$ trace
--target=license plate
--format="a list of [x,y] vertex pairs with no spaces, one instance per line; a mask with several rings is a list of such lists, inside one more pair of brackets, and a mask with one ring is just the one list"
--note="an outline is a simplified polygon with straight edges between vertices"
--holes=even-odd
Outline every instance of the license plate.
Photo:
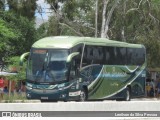
[[49,100],[48,99],[48,97],[41,97],[41,99]]

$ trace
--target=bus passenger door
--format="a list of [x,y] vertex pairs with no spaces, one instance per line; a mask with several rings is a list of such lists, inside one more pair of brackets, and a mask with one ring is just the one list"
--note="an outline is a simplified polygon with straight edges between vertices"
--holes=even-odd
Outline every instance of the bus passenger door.
[[70,86],[69,91],[69,99],[72,100],[78,100],[79,99],[80,89],[80,81],[81,83],[79,76],[79,66],[80,66],[79,62],[75,59],[73,59],[70,64],[70,68],[69,81]]

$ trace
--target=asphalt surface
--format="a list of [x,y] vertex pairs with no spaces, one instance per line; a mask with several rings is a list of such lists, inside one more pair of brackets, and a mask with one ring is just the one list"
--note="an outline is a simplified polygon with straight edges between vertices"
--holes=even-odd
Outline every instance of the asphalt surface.
[[[87,120],[91,118],[92,120],[96,119],[101,120],[160,120],[160,98],[134,98],[136,99],[131,99],[131,101],[121,101],[109,100],[99,101],[79,102],[73,102],[75,101],[68,102],[64,102],[60,101],[56,102],[44,102],[42,103],[38,100],[24,100],[22,104],[20,100],[16,100],[18,101],[14,103],[0,103],[0,110],[1,112],[5,111],[18,112],[23,112],[27,111],[32,112],[42,112],[42,115],[49,117],[65,117],[66,120],[73,117],[87,117]],[[158,115],[153,117],[151,116],[147,117],[145,116],[146,112],[148,114]],[[130,114],[134,114],[134,116],[130,116]],[[129,116],[125,115],[129,114]],[[143,116],[140,115],[143,114]]]

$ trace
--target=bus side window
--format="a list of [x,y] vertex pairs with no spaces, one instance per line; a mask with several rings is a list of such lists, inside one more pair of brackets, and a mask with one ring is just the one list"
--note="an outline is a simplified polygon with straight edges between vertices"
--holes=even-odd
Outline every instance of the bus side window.
[[143,48],[127,48],[127,65],[142,65],[145,61],[145,49]]
[[84,44],[79,44],[77,45],[72,48],[71,49],[71,53],[74,52],[79,52],[79,55],[75,57],[77,58],[74,58],[75,62],[77,68],[80,68],[80,64],[82,55],[82,51]]
[[94,56],[93,60],[94,62],[92,63],[97,64],[103,64],[104,62],[103,63],[104,57],[104,52],[103,54],[104,50],[103,52],[103,47],[98,46],[100,47],[94,46],[93,55]]
[[136,52],[137,56],[136,63],[138,65],[142,65],[144,63],[145,59],[145,52],[144,48],[136,48]]
[[76,58],[72,60],[71,64],[70,75],[70,79],[73,79],[79,76],[79,71],[80,63],[79,59]]
[[127,65],[133,65],[133,61],[132,63],[133,59],[132,60],[133,57],[133,49],[131,48],[127,48]]
[[109,58],[107,62],[108,65],[114,65],[116,61],[115,55],[116,55],[115,47],[111,47],[109,46],[107,47],[106,48],[106,53],[107,55],[105,56],[109,56]]
[[126,63],[126,48],[120,47],[116,47],[117,55],[116,60],[117,60],[116,64],[119,65],[125,65]]
[[109,63],[110,55],[109,51],[107,47],[104,48],[105,57],[104,64],[108,64]]
[[103,48],[104,47],[99,47],[98,52],[99,50],[99,64],[103,64],[104,57]]
[[86,44],[84,51],[84,53],[82,63],[82,67],[87,66],[93,63],[93,56],[94,58],[93,47],[91,46],[87,46]]

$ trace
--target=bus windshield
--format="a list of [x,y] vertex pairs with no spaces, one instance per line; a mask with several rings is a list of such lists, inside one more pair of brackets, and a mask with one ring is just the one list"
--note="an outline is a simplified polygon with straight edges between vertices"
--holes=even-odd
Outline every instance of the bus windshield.
[[66,60],[69,53],[68,54],[68,50],[46,49],[32,49],[28,64],[27,75],[27,80],[38,82],[57,82],[67,80],[67,73],[68,69],[66,64]]

